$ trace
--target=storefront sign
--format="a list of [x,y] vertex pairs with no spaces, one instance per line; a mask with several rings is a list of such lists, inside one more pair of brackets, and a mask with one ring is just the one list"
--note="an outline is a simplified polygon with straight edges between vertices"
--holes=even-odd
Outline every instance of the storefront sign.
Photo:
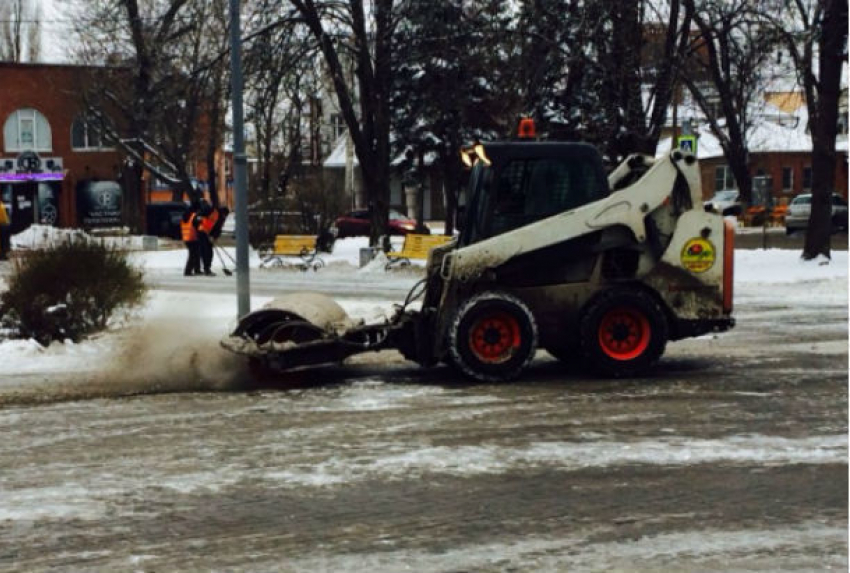
[[85,228],[108,227],[121,225],[121,217],[123,192],[119,184],[113,181],[83,181],[78,185],[76,194],[78,223]]

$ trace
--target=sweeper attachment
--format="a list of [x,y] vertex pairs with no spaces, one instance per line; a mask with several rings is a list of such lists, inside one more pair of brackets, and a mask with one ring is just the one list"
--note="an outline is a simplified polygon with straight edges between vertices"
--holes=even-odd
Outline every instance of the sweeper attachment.
[[[606,177],[598,151],[586,144],[520,141],[480,144],[463,152],[465,163],[471,166],[467,212],[459,238],[430,252],[424,279],[392,317],[382,324],[354,323],[332,299],[316,294],[294,294],[281,297],[243,318],[222,346],[248,357],[252,364],[275,371],[339,362],[357,353],[393,349],[425,367],[444,361],[474,380],[496,382],[514,379],[528,366],[539,346],[562,361],[585,361],[605,376],[636,376],[649,370],[661,356],[668,341],[732,328],[733,229],[721,216],[703,211],[699,169],[694,156],[677,150],[660,159],[633,155]],[[421,298],[421,307],[412,310],[409,303]]]

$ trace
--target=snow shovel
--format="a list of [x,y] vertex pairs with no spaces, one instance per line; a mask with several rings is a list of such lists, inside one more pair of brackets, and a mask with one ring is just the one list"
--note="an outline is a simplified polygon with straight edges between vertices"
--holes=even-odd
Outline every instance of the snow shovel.
[[228,277],[233,275],[233,271],[227,268],[227,266],[221,253],[221,250],[216,243],[213,242],[212,244],[215,251],[217,255],[222,268],[223,273]]

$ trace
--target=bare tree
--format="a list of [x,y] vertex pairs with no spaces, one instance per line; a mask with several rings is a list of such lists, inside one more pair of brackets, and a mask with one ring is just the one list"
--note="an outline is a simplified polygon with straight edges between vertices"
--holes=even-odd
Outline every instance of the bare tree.
[[35,62],[39,60],[41,47],[41,8],[37,0],[4,0],[0,5],[0,61],[22,62],[26,61]]
[[611,24],[606,27],[599,58],[603,67],[602,98],[610,136],[603,146],[610,161],[616,164],[630,154],[637,152],[654,156],[665,123],[679,73],[676,62],[682,59],[689,49],[691,37],[692,8],[678,0],[652,1],[645,0],[638,2],[604,2],[605,18]]
[[204,61],[208,60],[206,72],[206,83],[204,107],[207,115],[209,129],[206,135],[206,164],[210,197],[214,207],[219,205],[219,188],[221,183],[218,179],[217,164],[218,153],[223,146],[225,127],[225,116],[230,85],[228,60],[225,56],[228,52],[229,5],[225,0],[210,0],[208,20],[210,24],[205,31],[204,41],[205,51]]
[[259,178],[253,190],[256,194],[256,198],[269,204],[285,194],[291,180],[300,175],[303,165],[302,143],[303,139],[302,120],[309,105],[309,97],[317,91],[315,47],[312,37],[291,18],[282,18],[268,7],[276,0],[259,0],[255,7],[252,25],[260,29],[246,45],[245,60],[247,118],[255,130],[255,142],[258,161]]
[[[314,0],[290,0],[317,41],[334,87],[341,113],[349,130],[360,166],[370,208],[371,225],[370,244],[376,245],[379,237],[386,235],[390,193],[390,103],[392,82],[391,49],[396,23],[393,12],[394,0],[374,0],[366,7],[363,0],[332,1]],[[343,57],[351,57],[354,62],[355,85],[349,82],[343,66]],[[359,110],[355,109],[355,89],[358,96]]]
[[31,20],[28,24],[27,29],[27,60],[30,62],[39,62],[41,54],[41,4],[36,3],[33,8]]
[[[513,51],[503,45],[511,32],[510,14],[501,0],[479,0],[475,5],[424,0],[414,0],[399,6],[400,22],[396,40],[401,48],[395,51],[393,114],[396,155],[408,158],[400,164],[408,185],[416,185],[419,191],[418,202],[423,206],[426,181],[425,156],[432,158],[431,172],[441,179],[445,209],[445,234],[453,233],[461,186],[467,180],[459,156],[459,149],[477,139],[502,136],[514,126],[521,97],[511,84],[524,68],[516,61],[505,61],[504,55]],[[424,217],[424,209],[419,208],[419,220]],[[529,83],[539,84],[536,79],[528,78]]]
[[751,113],[755,105],[760,102],[768,68],[765,64],[777,42],[777,35],[764,19],[766,2],[762,0],[683,0],[685,7],[692,15],[698,34],[691,43],[690,58],[680,60],[682,78],[707,121],[710,129],[718,140],[737,183],[742,203],[750,204],[752,196],[752,178],[750,174],[747,137],[755,119]]
[[[199,196],[192,183],[195,163],[206,158],[211,178],[215,172],[214,148],[222,141],[224,86],[226,22],[224,2],[199,0],[84,0],[82,4],[87,16],[79,32],[84,46],[83,59],[93,63],[107,62],[113,65],[99,68],[85,97],[89,113],[98,118],[105,133],[121,150],[126,157],[122,174],[125,192],[125,215],[127,223],[134,229],[142,228],[144,214],[141,208],[142,177],[146,171],[169,183],[176,199]],[[209,190],[214,203],[218,202],[215,181]]]
[[813,259],[820,255],[830,257],[831,215],[831,194],[834,190],[837,157],[835,146],[838,127],[838,113],[842,65],[846,58],[848,0],[782,0],[775,14],[782,14],[784,18],[775,17],[771,19],[794,63],[799,83],[804,90],[809,119],[809,128],[812,140],[812,207],[802,258]]
[[594,142],[602,149],[609,163],[615,164],[628,154],[636,152],[654,155],[678,79],[679,68],[676,64],[690,48],[691,12],[680,0],[645,0],[625,2],[609,2],[601,0],[523,0],[518,31],[523,52],[518,72],[521,77],[520,90],[526,101],[526,109],[545,122],[552,121],[551,133],[557,137]]

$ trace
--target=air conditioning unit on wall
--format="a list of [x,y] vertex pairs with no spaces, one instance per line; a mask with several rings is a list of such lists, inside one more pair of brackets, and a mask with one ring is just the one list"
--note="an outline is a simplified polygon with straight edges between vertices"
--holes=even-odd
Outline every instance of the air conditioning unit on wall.
[[61,157],[46,157],[42,159],[43,171],[48,172],[59,172],[63,171],[63,161]]

